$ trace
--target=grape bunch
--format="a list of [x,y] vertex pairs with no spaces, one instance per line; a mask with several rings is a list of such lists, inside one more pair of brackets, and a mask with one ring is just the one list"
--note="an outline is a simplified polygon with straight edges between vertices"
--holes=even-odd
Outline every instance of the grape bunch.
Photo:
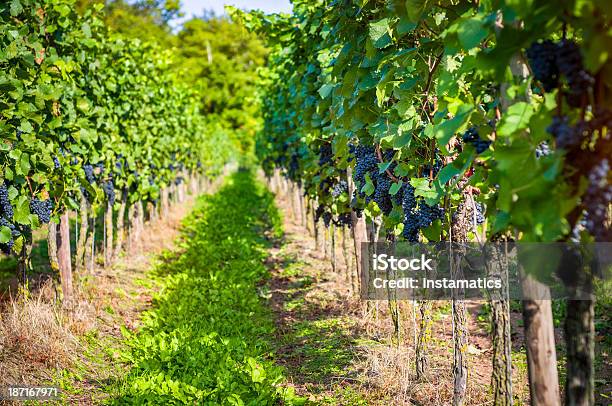
[[344,193],[348,191],[348,185],[346,181],[342,180],[341,180],[333,186],[332,195],[332,197],[337,198]]
[[334,222],[335,225],[341,227],[346,226],[349,228],[353,227],[352,226],[351,212],[348,212],[347,213],[343,213],[338,215],[336,220]]
[[319,186],[319,190],[322,191],[323,194],[327,194],[330,188],[332,188],[332,180],[329,178],[324,178],[320,181]]
[[11,239],[5,243],[0,243],[0,250],[6,254],[10,254],[14,244],[14,238],[18,237],[20,234],[16,227],[11,221],[14,213],[13,208],[10,202],[8,192],[8,188],[5,182],[0,185],[0,226],[8,227],[11,231]]
[[540,82],[546,92],[550,92],[557,87],[558,83],[559,70],[557,64],[557,46],[552,40],[546,40],[542,42],[535,42],[527,49],[526,54],[534,76],[536,80]]
[[35,198],[30,201],[30,211],[34,214],[36,214],[40,222],[44,224],[48,224],[51,219],[51,215],[53,208],[53,204],[50,199],[42,200]]
[[61,168],[61,165],[59,160],[57,156],[53,156],[54,167],[56,170]]
[[13,208],[10,202],[8,192],[8,188],[5,182],[0,187],[0,213],[1,217],[10,220],[12,219],[14,213]]
[[580,107],[588,93],[589,88],[594,84],[594,79],[584,68],[582,58],[579,47],[575,42],[568,40],[561,40],[557,46],[557,63],[559,71],[566,79],[570,91],[566,95],[566,99],[569,105],[573,107]]
[[298,185],[301,185],[300,171],[300,167],[299,163],[300,159],[300,155],[297,153],[293,153],[291,156],[287,173],[288,177],[298,183]]
[[174,182],[177,186],[183,183],[184,178],[180,176],[176,178]]
[[107,200],[111,205],[114,204],[116,197],[114,184],[112,180],[108,180],[110,181],[105,182],[102,184],[102,188],[106,197]]
[[94,168],[92,165],[88,164],[87,164],[83,166],[83,169],[85,173],[86,179],[88,183],[93,184],[95,183]]
[[491,144],[491,141],[481,139],[479,135],[478,131],[476,127],[471,127],[463,134],[462,139],[464,143],[471,144],[475,147],[477,154],[480,154],[488,149]]
[[484,223],[485,221],[484,210],[483,205],[479,202],[474,201],[474,205],[476,210],[475,216],[476,222],[479,225]]
[[425,177],[429,177],[431,175],[432,178],[435,178],[442,167],[443,165],[442,160],[438,159],[436,159],[433,164],[434,165],[425,165],[423,169],[423,174]]
[[583,199],[583,204],[586,209],[586,228],[595,239],[603,242],[612,241],[612,231],[608,225],[608,214],[610,203],[612,200],[612,184],[609,178],[611,173],[608,159],[604,159],[593,167],[588,176],[589,185]]
[[545,129],[555,138],[557,147],[567,149],[580,144],[583,138],[589,131],[588,124],[583,121],[581,121],[574,126],[570,125],[567,117],[563,116],[554,116],[551,124]]
[[328,163],[332,162],[333,158],[333,153],[331,144],[325,144],[321,145],[319,151],[319,159],[318,164],[319,166],[323,166]]
[[320,217],[321,218],[325,211],[325,207],[323,205],[319,205],[316,209],[315,211],[315,215],[314,219],[315,223],[319,221]]
[[429,227],[435,220],[443,218],[444,214],[443,209],[438,206],[430,206],[421,199],[419,202],[415,195],[415,190],[413,186],[409,184],[402,188],[402,208],[404,212],[404,222],[403,237],[408,241],[412,243],[418,242],[419,238],[419,233],[421,229]]
[[561,77],[565,77],[569,91],[565,94],[567,103],[572,107],[580,107],[588,94],[588,92],[594,83],[594,79],[590,73],[584,68],[582,57],[578,45],[572,40],[563,39],[557,43],[548,40],[541,42],[535,42],[527,49],[526,54],[534,76],[542,85],[545,92],[550,92],[558,86]]
[[14,239],[19,237],[21,234],[17,227],[5,218],[0,216],[0,227],[8,227],[11,232],[11,238],[5,243],[0,243],[0,249],[4,254],[9,255],[14,245]]
[[354,177],[355,182],[362,187],[366,184],[365,179],[366,174],[374,171],[378,172],[378,159],[374,148],[369,146],[359,145],[354,148],[354,152],[356,160],[355,168]]
[[[390,213],[393,207],[392,200],[389,191],[391,185],[391,181],[386,171],[381,174],[378,166],[379,160],[373,147],[359,145],[352,148],[356,159],[354,179],[362,188],[365,183],[366,175],[368,173],[374,186],[374,192],[372,196],[366,196],[366,202],[374,201],[383,213],[387,215]],[[389,160],[393,159],[394,150],[389,150],[384,153],[385,160]],[[392,171],[396,164],[392,163],[387,170]],[[365,193],[359,192],[360,197]]]
[[390,213],[393,207],[391,197],[389,194],[389,190],[391,186],[391,181],[388,177],[386,173],[381,174],[376,174],[375,179],[375,189],[373,197],[374,202],[376,203],[382,212],[386,215]]
[[321,217],[323,219],[324,224],[327,229],[330,225],[333,217],[331,213],[327,211],[324,205],[319,205],[315,211],[315,223],[317,223]]
[[325,211],[322,216],[325,227],[328,228],[331,224],[332,219],[333,217],[331,213],[326,211]]

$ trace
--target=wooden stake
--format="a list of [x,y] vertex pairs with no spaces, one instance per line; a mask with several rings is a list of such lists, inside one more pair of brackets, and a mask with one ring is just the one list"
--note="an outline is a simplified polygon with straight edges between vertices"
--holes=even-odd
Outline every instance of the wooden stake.
[[72,267],[71,264],[70,239],[69,220],[68,212],[64,212],[60,218],[60,231],[57,246],[57,256],[63,295],[63,301],[65,306],[69,305],[73,299]]

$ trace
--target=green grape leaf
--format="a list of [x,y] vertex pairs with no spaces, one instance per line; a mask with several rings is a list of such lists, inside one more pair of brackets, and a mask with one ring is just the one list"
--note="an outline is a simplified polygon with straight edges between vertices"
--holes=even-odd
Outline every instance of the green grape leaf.
[[11,240],[12,236],[11,230],[9,227],[5,226],[1,226],[0,229],[0,243],[5,244]]
[[26,196],[20,196],[15,206],[14,211],[14,215],[13,220],[17,223],[25,225],[30,225],[30,217],[29,219],[30,214],[29,201]]

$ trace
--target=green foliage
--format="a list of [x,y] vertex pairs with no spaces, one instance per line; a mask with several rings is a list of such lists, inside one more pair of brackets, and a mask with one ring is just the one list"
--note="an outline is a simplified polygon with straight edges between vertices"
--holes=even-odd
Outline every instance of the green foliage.
[[211,121],[220,122],[226,128],[230,129],[230,135],[242,153],[252,153],[256,133],[261,127],[260,110],[256,95],[257,69],[264,65],[267,52],[261,40],[241,26],[221,16],[209,19],[195,18],[184,23],[182,30],[177,35],[177,69],[182,70],[183,80],[196,90],[200,98],[201,110]]
[[[375,146],[391,157],[378,159],[388,168],[394,165],[394,185],[382,194],[397,194],[399,181],[418,183],[417,196],[423,196],[427,204],[439,204],[447,211],[441,228],[435,233],[427,232],[427,240],[447,240],[453,214],[465,197],[462,191],[467,188],[486,209],[487,222],[481,226],[489,237],[503,235],[528,241],[554,241],[568,239],[587,206],[582,199],[589,168],[611,154],[608,124],[589,133],[581,145],[568,149],[558,145],[547,129],[554,115],[567,115],[571,123],[591,119],[612,100],[608,59],[610,54],[601,47],[612,39],[608,28],[610,8],[604,1],[589,2],[569,1],[556,4],[545,1],[468,2],[295,0],[293,16],[246,13],[230,8],[232,17],[253,31],[265,36],[271,49],[267,70],[261,71],[264,125],[258,141],[258,154],[267,173],[279,167],[287,177],[304,184],[306,193],[335,215],[350,211],[346,196],[333,197],[328,186],[346,177],[346,167],[356,170],[351,145]],[[534,42],[565,37],[579,44],[588,71],[595,80],[579,108],[569,105],[565,98],[571,91],[564,78],[553,91],[546,93],[533,77],[519,77],[516,67],[527,62],[525,51]],[[365,193],[355,201],[352,208],[365,209],[366,215],[376,217],[381,211],[372,198],[377,184],[367,175],[364,183],[355,187]],[[393,210],[385,219],[386,228],[398,235],[402,230],[401,202],[393,201]],[[461,138],[468,127],[477,130],[481,139],[492,143],[480,152]],[[320,161],[320,150],[326,145],[333,145],[333,156],[327,164]],[[535,152],[545,141],[552,153],[538,158]]]
[[[32,198],[52,199],[55,213],[61,213],[67,208],[76,209],[82,192],[95,204],[106,201],[100,185],[112,180],[116,188],[129,194],[129,202],[158,199],[160,189],[180,178],[196,172],[215,175],[220,167],[231,158],[232,147],[225,133],[201,114],[194,91],[179,79],[180,73],[173,70],[173,55],[155,45],[109,33],[97,15],[100,6],[77,15],[73,0],[16,0],[0,6],[1,75],[0,84],[3,90],[0,100],[0,181],[9,186],[9,197],[15,213],[7,221],[18,224],[20,236],[15,240],[14,250],[18,252],[31,230],[40,226],[37,216],[30,213],[29,202]],[[94,170],[95,182],[88,178],[84,170],[85,165],[105,165]]]
[[154,299],[154,308],[143,315],[142,327],[136,334],[123,330],[130,350],[123,355],[132,368],[113,403],[120,404],[154,403],[159,404],[273,404],[281,399],[291,403],[291,393],[279,386],[282,379],[281,370],[271,361],[270,338],[274,327],[270,313],[258,293],[258,288],[268,275],[264,263],[266,241],[261,236],[264,232],[279,230],[280,223],[271,194],[255,181],[250,172],[237,172],[216,195],[201,198],[194,212],[184,223],[183,237],[186,249],[177,260],[162,265],[157,271],[157,279],[162,288]]

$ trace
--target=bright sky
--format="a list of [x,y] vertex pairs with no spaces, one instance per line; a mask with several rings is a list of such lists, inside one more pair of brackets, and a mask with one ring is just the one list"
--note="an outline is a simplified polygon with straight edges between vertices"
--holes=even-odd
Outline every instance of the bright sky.
[[181,0],[182,10],[185,14],[185,17],[188,18],[194,15],[202,15],[202,10],[214,10],[215,14],[218,15],[224,14],[224,5],[227,4],[235,6],[242,9],[259,9],[268,13],[283,12],[288,13],[292,11],[292,6],[289,0]]

